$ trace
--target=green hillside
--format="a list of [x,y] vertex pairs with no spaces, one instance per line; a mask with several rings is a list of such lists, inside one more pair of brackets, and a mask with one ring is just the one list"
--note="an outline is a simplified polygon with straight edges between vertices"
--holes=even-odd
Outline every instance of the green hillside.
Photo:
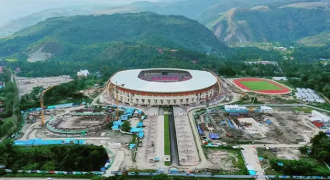
[[282,42],[295,41],[305,37],[315,35],[330,29],[330,12],[327,7],[327,3],[321,4],[317,6],[313,3],[301,3],[303,4],[298,4],[275,7],[273,6],[260,8],[242,9],[233,9],[218,17],[210,27],[216,36],[227,42]]
[[[194,19],[207,26],[212,23],[218,18],[220,14],[225,12],[233,8],[249,8],[260,5],[279,5],[292,3],[298,0],[248,0],[250,1],[242,0],[229,1],[227,0],[185,0],[181,1],[166,2],[162,1],[156,2],[138,1],[131,4],[111,7],[106,7],[102,5],[80,6],[71,7],[56,9],[48,9],[22,17],[10,21],[0,26],[0,36],[8,36],[24,28],[29,27],[48,18],[54,17],[78,15],[88,15],[92,14],[97,15],[105,14],[124,13],[150,12],[154,12],[163,15],[182,15],[191,19]],[[299,2],[309,1],[307,0],[299,0]]]
[[104,9],[100,7],[77,7],[73,8],[69,8],[49,9],[34,13],[27,16],[12,20],[2,25],[0,25],[0,37],[2,36],[6,36],[11,35],[20,30],[29,27],[47,19],[47,18],[65,16],[69,16],[87,14]]
[[[215,37],[212,32],[197,22],[181,16],[165,16],[144,12],[145,13],[104,15],[96,16],[79,16],[55,18],[48,19],[36,25],[16,33],[14,38],[0,41],[0,57],[12,56],[14,54],[18,53],[20,59],[25,56],[25,58],[31,53],[51,42],[53,47],[62,47],[62,53],[68,56],[73,53],[84,49],[88,49],[92,47],[96,49],[100,52],[107,47],[106,43],[122,41],[133,43],[140,43],[163,47],[174,48],[180,48],[204,52],[209,52],[213,51],[220,52],[226,49],[226,46]],[[43,52],[53,54],[57,48],[48,48],[46,52],[44,47]],[[54,55],[61,55],[57,53]]]
[[328,31],[326,31],[319,34],[311,36],[306,37],[301,39],[297,41],[298,43],[299,44],[307,46],[325,46],[329,44],[330,42],[330,32]]
[[0,39],[0,59],[18,59],[18,62],[8,62],[12,67],[19,66],[23,69],[22,75],[35,76],[63,74],[71,74],[76,70],[87,68],[91,70],[98,70],[104,66],[115,68],[163,67],[197,67],[193,62],[198,61],[204,61],[198,56],[205,56],[205,52],[219,53],[223,53],[228,50],[227,46],[215,37],[211,31],[197,22],[181,16],[166,16],[144,12],[145,13],[104,15],[96,16],[81,16],[54,18],[49,19],[29,28],[23,30],[17,33],[13,37],[6,39]]

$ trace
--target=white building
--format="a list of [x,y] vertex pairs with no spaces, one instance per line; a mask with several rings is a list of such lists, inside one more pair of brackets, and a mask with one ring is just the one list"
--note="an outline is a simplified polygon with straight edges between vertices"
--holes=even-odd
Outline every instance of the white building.
[[315,93],[315,91],[309,88],[305,89],[307,88],[296,88],[297,92],[298,91],[295,95],[297,99],[303,101],[312,102],[325,103],[325,102],[320,96]]
[[286,81],[288,79],[285,77],[273,77],[273,80],[280,81]]
[[314,118],[316,117],[322,120],[322,122],[330,122],[330,117],[326,115],[315,110],[311,110],[313,111],[311,113]]
[[247,110],[245,111],[249,110],[247,108],[243,106],[233,105],[225,105],[224,107],[225,111],[244,111]]
[[273,112],[273,109],[271,107],[265,106],[260,106],[260,112],[263,113],[269,113]]
[[87,70],[80,70],[77,74],[78,77],[87,77],[89,75],[89,71]]
[[307,89],[303,88],[301,89],[303,93],[308,93]]
[[300,88],[296,88],[296,90],[300,93],[302,93],[302,89]]
[[312,89],[308,88],[307,87],[307,91],[310,93],[315,94],[315,93]]

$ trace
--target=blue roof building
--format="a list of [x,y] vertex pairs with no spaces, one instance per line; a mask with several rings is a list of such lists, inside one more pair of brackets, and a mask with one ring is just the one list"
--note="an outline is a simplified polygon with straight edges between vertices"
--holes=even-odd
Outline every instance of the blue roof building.
[[119,125],[113,125],[112,128],[112,130],[120,130]]
[[129,116],[127,115],[122,115],[120,118],[120,120],[124,120],[124,121],[129,119]]
[[136,127],[138,128],[143,127],[144,123],[143,125],[143,122],[139,122]]
[[131,128],[130,132],[132,133],[136,133],[143,132],[143,128]]
[[144,136],[144,132],[139,132],[138,135],[139,138],[143,138]]

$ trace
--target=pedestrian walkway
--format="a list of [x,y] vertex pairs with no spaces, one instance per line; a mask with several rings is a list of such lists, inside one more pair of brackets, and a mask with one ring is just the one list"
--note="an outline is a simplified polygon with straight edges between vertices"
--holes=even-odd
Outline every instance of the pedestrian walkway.
[[124,159],[125,154],[124,151],[119,151],[121,150],[117,151],[116,152],[116,153],[114,161],[110,168],[106,170],[105,174],[103,176],[107,177],[112,176],[113,176],[115,175],[110,173],[113,171],[119,171],[120,167],[120,166],[122,163]]
[[[249,171],[255,171],[255,174],[258,175],[264,175],[264,172],[260,164],[257,153],[257,150],[255,146],[247,145],[246,147],[245,145],[242,151],[241,150],[244,160],[246,166]],[[252,175],[254,174],[249,173]]]
[[157,127],[156,150],[156,157],[159,158],[159,164],[160,166],[164,166],[164,116],[158,116],[157,123]]

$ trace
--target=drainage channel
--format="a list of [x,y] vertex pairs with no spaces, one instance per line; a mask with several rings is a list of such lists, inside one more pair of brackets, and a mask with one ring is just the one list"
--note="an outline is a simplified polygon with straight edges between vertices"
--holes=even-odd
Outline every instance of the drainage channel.
[[179,164],[179,160],[178,151],[177,142],[175,126],[174,119],[173,111],[173,107],[171,105],[169,109],[169,114],[168,118],[169,122],[169,130],[170,142],[171,154],[171,158],[172,166],[178,166]]

